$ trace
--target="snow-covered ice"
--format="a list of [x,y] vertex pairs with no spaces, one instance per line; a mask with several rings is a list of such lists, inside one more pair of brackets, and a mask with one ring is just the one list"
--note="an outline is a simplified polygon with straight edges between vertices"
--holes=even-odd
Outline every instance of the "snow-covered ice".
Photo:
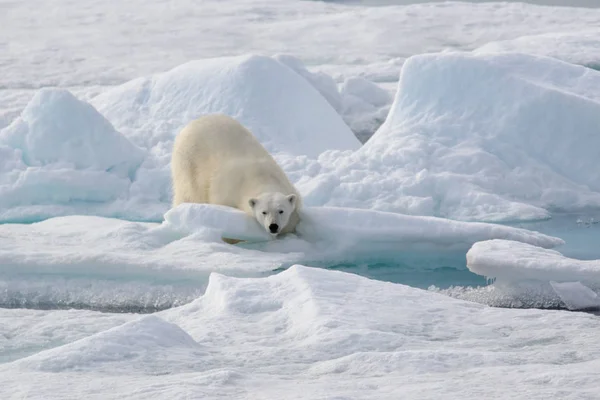
[[[0,365],[0,386],[5,395],[30,398],[102,398],[110,386],[110,398],[144,399],[153,398],[284,398],[288,399],[349,398],[397,399],[400,394],[404,398],[435,399],[441,398],[500,399],[593,398],[600,388],[596,375],[600,364],[600,348],[595,333],[600,327],[600,319],[589,314],[524,310],[496,309],[401,285],[370,280],[351,274],[297,266],[269,278],[234,278],[214,273],[205,294],[189,304],[148,316],[124,316],[125,323],[108,320],[99,332],[72,342],[53,346],[28,329],[19,330],[22,345],[46,347],[44,351]],[[77,314],[55,313],[55,323],[70,325]],[[2,318],[17,316],[18,310],[1,310]]]
[[548,56],[572,63],[587,66],[594,69],[600,69],[600,61],[597,56],[600,51],[600,30],[596,29],[578,30],[571,30],[563,32],[554,32],[522,36],[512,39],[490,42],[474,50],[477,53],[485,53],[518,52],[539,55]]
[[[291,235],[276,241],[266,241],[259,225],[241,212],[218,206],[183,204],[168,212],[163,224],[136,222],[90,216],[76,216],[58,217],[29,225],[17,224],[0,224],[0,272],[31,275],[52,273],[53,275],[109,277],[159,277],[167,282],[179,279],[189,279],[195,274],[206,277],[212,271],[235,273],[254,273],[265,272],[295,263],[312,261],[330,263],[367,257],[384,259],[388,255],[405,250],[424,251],[453,249],[466,252],[475,242],[493,239],[515,240],[550,249],[564,243],[561,239],[532,231],[493,224],[460,222],[443,219],[339,208],[319,208],[303,210],[303,219],[298,228],[299,236]],[[245,246],[233,246],[223,243],[220,237],[233,237],[253,241]]]
[[[223,112],[242,120],[274,155],[302,193],[308,206],[339,206],[477,221],[510,221],[548,218],[553,210],[573,211],[600,206],[600,176],[595,166],[600,120],[600,72],[547,57],[518,54],[472,54],[463,52],[413,56],[402,67],[396,96],[384,123],[363,147],[322,92],[331,92],[330,80],[306,77],[296,59],[281,57],[243,56],[194,61],[154,77],[137,79],[92,98],[91,102],[98,111],[64,91],[44,89],[11,125],[0,131],[1,152],[8,155],[2,165],[3,221],[33,220],[75,212],[158,222],[169,208],[171,195],[169,165],[172,139],[188,120],[204,113]],[[343,108],[350,102],[380,106],[386,102],[384,94],[363,79],[346,79],[339,93]],[[40,144],[30,150],[29,138],[58,141],[66,135],[78,136],[73,145],[52,150]],[[50,115],[71,112],[78,107],[85,108],[93,117],[76,119],[67,124],[55,124]],[[80,150],[103,147],[104,160]],[[61,185],[61,190],[49,190],[43,180]],[[102,129],[109,129],[111,134],[97,138]]]
[[293,70],[270,57],[258,56],[238,56],[195,61],[184,64],[158,76],[145,79],[137,79],[95,97],[91,102],[96,108],[126,134],[142,146],[149,149],[160,143],[169,142],[192,119],[204,114],[222,113],[232,116],[247,126],[265,147],[272,152],[284,151],[296,155],[305,155],[315,157],[327,150],[356,150],[361,145],[336,111],[315,88]]
[[600,260],[578,260],[566,257],[556,250],[542,248],[524,243],[507,240],[490,240],[475,243],[467,254],[467,265],[473,272],[493,278],[519,281],[524,280],[573,281],[591,282],[600,286]]
[[[247,0],[197,2],[60,0],[51,3],[37,1],[0,3],[0,223],[0,346],[0,398],[46,399],[97,398],[357,399],[482,399],[594,399],[600,391],[596,372],[600,369],[599,318],[590,313],[497,307],[587,310],[600,308],[600,269],[594,221],[565,226],[564,215],[595,216],[600,208],[600,175],[596,167],[600,136],[600,57],[597,51],[600,9],[541,7],[520,3],[433,3],[374,7],[317,1]],[[273,241],[244,213],[218,206],[184,204],[172,210],[169,167],[172,139],[189,120],[209,111],[231,114],[250,128],[298,187],[306,203],[297,234]],[[457,266],[486,286],[446,287],[435,279]],[[430,290],[364,278],[366,264],[389,271]],[[247,240],[235,246],[220,241],[222,236]]]
[[[551,209],[572,209],[600,206],[600,175],[595,167],[600,137],[596,132],[600,122],[600,105],[597,89],[600,85],[600,73],[553,59],[520,54],[482,55],[446,53],[411,57],[403,66],[396,97],[386,121],[360,150],[344,158],[338,157],[330,171],[316,179],[326,183],[307,195],[307,204],[352,206],[415,214],[435,215],[465,220],[509,221],[547,218]],[[322,190],[329,190],[326,202]]]

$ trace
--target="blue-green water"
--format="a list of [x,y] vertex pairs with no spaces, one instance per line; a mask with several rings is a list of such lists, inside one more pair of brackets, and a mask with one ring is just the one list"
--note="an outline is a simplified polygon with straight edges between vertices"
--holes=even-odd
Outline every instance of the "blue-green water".
[[[488,285],[488,281],[483,277],[470,272],[466,266],[466,254],[462,252],[455,253],[419,254],[397,254],[397,260],[392,261],[368,263],[349,263],[327,266],[327,268],[339,270],[357,274],[374,279],[404,284],[421,288],[427,288],[434,286],[440,289],[446,289],[453,286],[471,287],[484,286]],[[588,214],[557,214],[551,220],[518,223],[506,225],[537,231],[549,235],[559,237],[566,241],[564,245],[554,249],[571,258],[586,260],[600,259],[600,214],[596,212]]]

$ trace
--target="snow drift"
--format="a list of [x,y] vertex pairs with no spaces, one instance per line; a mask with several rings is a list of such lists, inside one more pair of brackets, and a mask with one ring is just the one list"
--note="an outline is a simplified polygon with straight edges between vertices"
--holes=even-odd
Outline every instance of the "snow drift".
[[153,77],[136,79],[96,97],[91,101],[111,122],[142,147],[150,148],[171,141],[181,128],[191,120],[208,113],[224,113],[237,119],[252,131],[260,142],[272,153],[281,152],[315,157],[325,150],[356,150],[361,144],[332,106],[327,101],[307,80],[285,65],[270,57],[250,55],[192,61]]
[[306,204],[357,207],[414,214],[426,214],[466,220],[509,221],[547,218],[552,210],[600,207],[600,172],[597,167],[597,149],[600,145],[600,104],[592,88],[600,86],[600,73],[553,59],[519,54],[483,55],[445,53],[414,56],[408,59],[403,67],[395,100],[384,124],[360,150],[345,157],[319,159],[326,168],[315,180],[320,184],[306,183]]
[[89,104],[79,100],[66,90],[58,89],[41,89],[34,97],[18,118],[0,132],[0,220],[28,218],[33,215],[59,215],[67,212],[68,206],[77,207],[79,203],[97,204],[111,202],[126,194],[137,169],[144,159],[145,153],[115,130],[113,126]]

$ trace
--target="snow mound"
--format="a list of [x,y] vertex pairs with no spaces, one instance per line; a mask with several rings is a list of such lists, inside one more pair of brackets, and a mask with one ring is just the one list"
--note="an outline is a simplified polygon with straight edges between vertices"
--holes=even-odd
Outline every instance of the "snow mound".
[[87,169],[110,172],[120,176],[131,176],[142,161],[144,153],[113,128],[109,122],[89,104],[79,100],[67,90],[59,89],[42,89],[36,93],[22,113],[20,117],[0,132],[0,144],[20,151],[24,163],[29,166],[38,167],[53,164],[62,164],[78,170]]
[[484,55],[445,53],[414,56],[407,60],[402,69],[397,93],[388,118],[372,138],[358,151],[345,157],[322,156],[319,160],[325,169],[311,182],[303,182],[307,205],[347,206],[415,214],[439,216],[462,220],[509,221],[547,218],[552,210],[600,207],[600,171],[596,167],[597,149],[600,145],[600,102],[592,92],[600,83],[600,73],[553,59],[519,54]]
[[[166,367],[169,359],[181,362],[181,356],[198,356],[199,345],[185,332],[175,324],[167,322],[157,316],[152,315],[141,318],[59,347],[44,351],[17,361],[17,367],[50,372],[58,372],[67,370],[98,369],[104,364],[111,364],[119,362],[129,364],[132,369],[142,369],[150,365],[156,369],[157,360]],[[106,366],[110,370],[114,365]]]
[[510,281],[531,280],[566,282],[577,281],[590,282],[600,286],[600,260],[579,260],[566,257],[556,250],[545,249],[531,244],[509,240],[489,240],[475,243],[467,254],[467,266],[472,272],[492,278]]
[[38,91],[19,117],[0,132],[0,220],[10,221],[64,214],[75,209],[81,212],[89,212],[100,204],[112,201],[125,194],[146,154],[114,129],[112,125],[89,104],[79,100],[68,91],[59,89],[43,89]]
[[518,52],[553,57],[568,62],[585,66],[596,69],[600,69],[600,30],[596,29],[591,29],[583,31],[555,32],[532,35],[521,36],[515,39],[496,41],[490,42],[474,50],[475,53],[491,53]]
[[380,107],[391,103],[392,98],[388,92],[369,80],[361,77],[353,77],[345,80],[341,86],[340,93],[341,91],[342,96],[352,96],[361,100],[365,103],[369,104],[375,107]]
[[245,56],[215,58],[189,62],[164,73],[148,78],[137,79],[95,97],[92,102],[111,122],[142,147],[168,146],[179,130],[191,120],[210,113],[224,113],[237,119],[251,130],[262,144],[271,152],[285,152],[296,155],[316,156],[326,150],[336,149],[345,150],[359,148],[360,143],[336,111],[307,80],[280,62],[265,56],[249,55]]

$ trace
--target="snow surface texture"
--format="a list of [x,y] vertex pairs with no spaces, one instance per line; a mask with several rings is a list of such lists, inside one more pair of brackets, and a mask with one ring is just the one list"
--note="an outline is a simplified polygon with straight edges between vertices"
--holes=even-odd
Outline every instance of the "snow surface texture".
[[531,288],[537,286],[539,292],[537,296],[539,302],[553,303],[550,299],[554,297],[554,303],[559,298],[569,309],[600,309],[600,297],[597,293],[600,289],[600,260],[579,260],[566,257],[557,251],[543,248],[516,241],[496,239],[475,243],[467,253],[467,267],[473,272],[496,280],[496,286],[512,286],[513,297],[520,291],[531,297]]
[[590,314],[523,310],[495,309],[400,285],[370,280],[352,274],[309,268],[297,265],[277,275],[258,279],[228,277],[213,273],[205,294],[189,304],[144,317],[129,315],[120,317],[125,323],[109,317],[85,338],[82,332],[55,335],[59,343],[50,343],[30,327],[40,324],[51,332],[71,326],[81,316],[90,317],[92,312],[53,312],[53,321],[34,311],[0,310],[0,318],[32,321],[11,331],[19,343],[9,350],[14,354],[22,348],[39,348],[38,353],[0,365],[0,392],[4,398],[16,397],[34,399],[82,397],[87,398],[106,397],[109,386],[111,398],[143,399],[156,398],[301,399],[342,398],[397,399],[400,392],[404,398],[506,399],[593,398],[600,389],[596,376],[600,363],[600,347],[595,333],[600,329],[600,319]]
[[589,30],[576,31],[555,32],[523,36],[513,39],[491,42],[484,45],[474,51],[478,53],[520,52],[530,54],[543,55],[553,57],[565,61],[586,66],[600,71],[600,61],[596,56],[600,51],[600,30],[596,29],[587,29]]
[[76,207],[78,203],[110,203],[128,191],[137,169],[144,159],[144,152],[115,130],[111,124],[90,105],[77,99],[69,91],[58,89],[41,89],[34,97],[19,117],[0,132],[0,189],[0,214],[6,214],[9,220],[11,213],[19,214],[18,210],[46,206],[48,216],[60,212],[60,205],[72,205]]
[[16,221],[33,220],[72,213],[125,217],[136,219],[157,219],[169,208],[171,195],[169,165],[173,139],[179,130],[192,119],[204,114],[218,112],[232,115],[250,128],[265,147],[274,154],[281,152],[298,157],[317,156],[327,150],[357,150],[361,144],[339,115],[308,81],[286,66],[269,57],[242,56],[192,62],[155,77],[137,79],[94,98],[94,103],[118,128],[126,137],[117,132],[93,107],[61,89],[44,89],[37,94],[18,119],[0,132],[0,152],[3,156],[0,166],[0,221]]
[[580,280],[586,282],[590,282],[600,285],[600,260],[577,260],[565,257],[557,251],[530,245],[525,243],[507,240],[491,240],[475,243],[467,254],[467,265],[474,272],[492,278],[507,280],[542,280],[563,281]]
[[94,98],[92,102],[100,112],[140,145],[149,149],[170,143],[174,137],[190,120],[209,113],[222,113],[232,116],[248,127],[262,144],[272,153],[284,151],[296,155],[305,155],[315,157],[327,150],[354,150],[360,147],[360,143],[337,113],[312,85],[292,70],[270,57],[256,56],[241,56],[189,62],[155,77],[137,79]]
[[[241,120],[276,157],[310,206],[338,206],[479,221],[509,221],[547,218],[553,209],[573,210],[600,206],[600,174],[594,166],[600,140],[595,130],[600,124],[600,95],[593,89],[600,86],[600,72],[545,57],[514,54],[497,55],[458,53],[412,56],[403,67],[396,97],[385,123],[363,147],[334,108],[370,105],[376,109],[387,103],[386,94],[362,78],[347,79],[337,93],[325,75],[310,75],[293,57],[244,56],[195,61],[150,78],[140,78],[96,96],[91,103],[110,120],[110,124],[90,106],[62,90],[45,89],[35,97],[19,119],[0,132],[2,180],[1,221],[27,221],[70,213],[89,214],[158,221],[169,208],[171,194],[169,165],[172,142],[179,129],[191,119],[208,112],[224,112]],[[88,116],[58,123],[54,114],[67,115],[84,108]],[[46,145],[32,144],[35,137],[41,137]],[[68,143],[57,149],[47,143]],[[61,190],[47,189],[56,183]]]
[[[600,173],[595,166],[600,139],[597,128],[600,124],[600,102],[595,88],[600,87],[600,73],[549,58],[515,54],[479,55],[462,53],[414,56],[404,64],[396,97],[389,115],[384,124],[361,150],[336,164],[335,170],[329,173],[342,181],[326,205],[344,205],[359,200],[377,209],[444,216],[456,219],[504,221],[549,217],[548,209],[573,209],[600,206]],[[376,159],[380,162],[367,174],[358,170],[360,165],[373,165]],[[392,192],[398,193],[398,187],[403,194],[383,206],[381,199],[392,199]],[[379,195],[368,199],[362,198],[359,193],[375,193]]]

